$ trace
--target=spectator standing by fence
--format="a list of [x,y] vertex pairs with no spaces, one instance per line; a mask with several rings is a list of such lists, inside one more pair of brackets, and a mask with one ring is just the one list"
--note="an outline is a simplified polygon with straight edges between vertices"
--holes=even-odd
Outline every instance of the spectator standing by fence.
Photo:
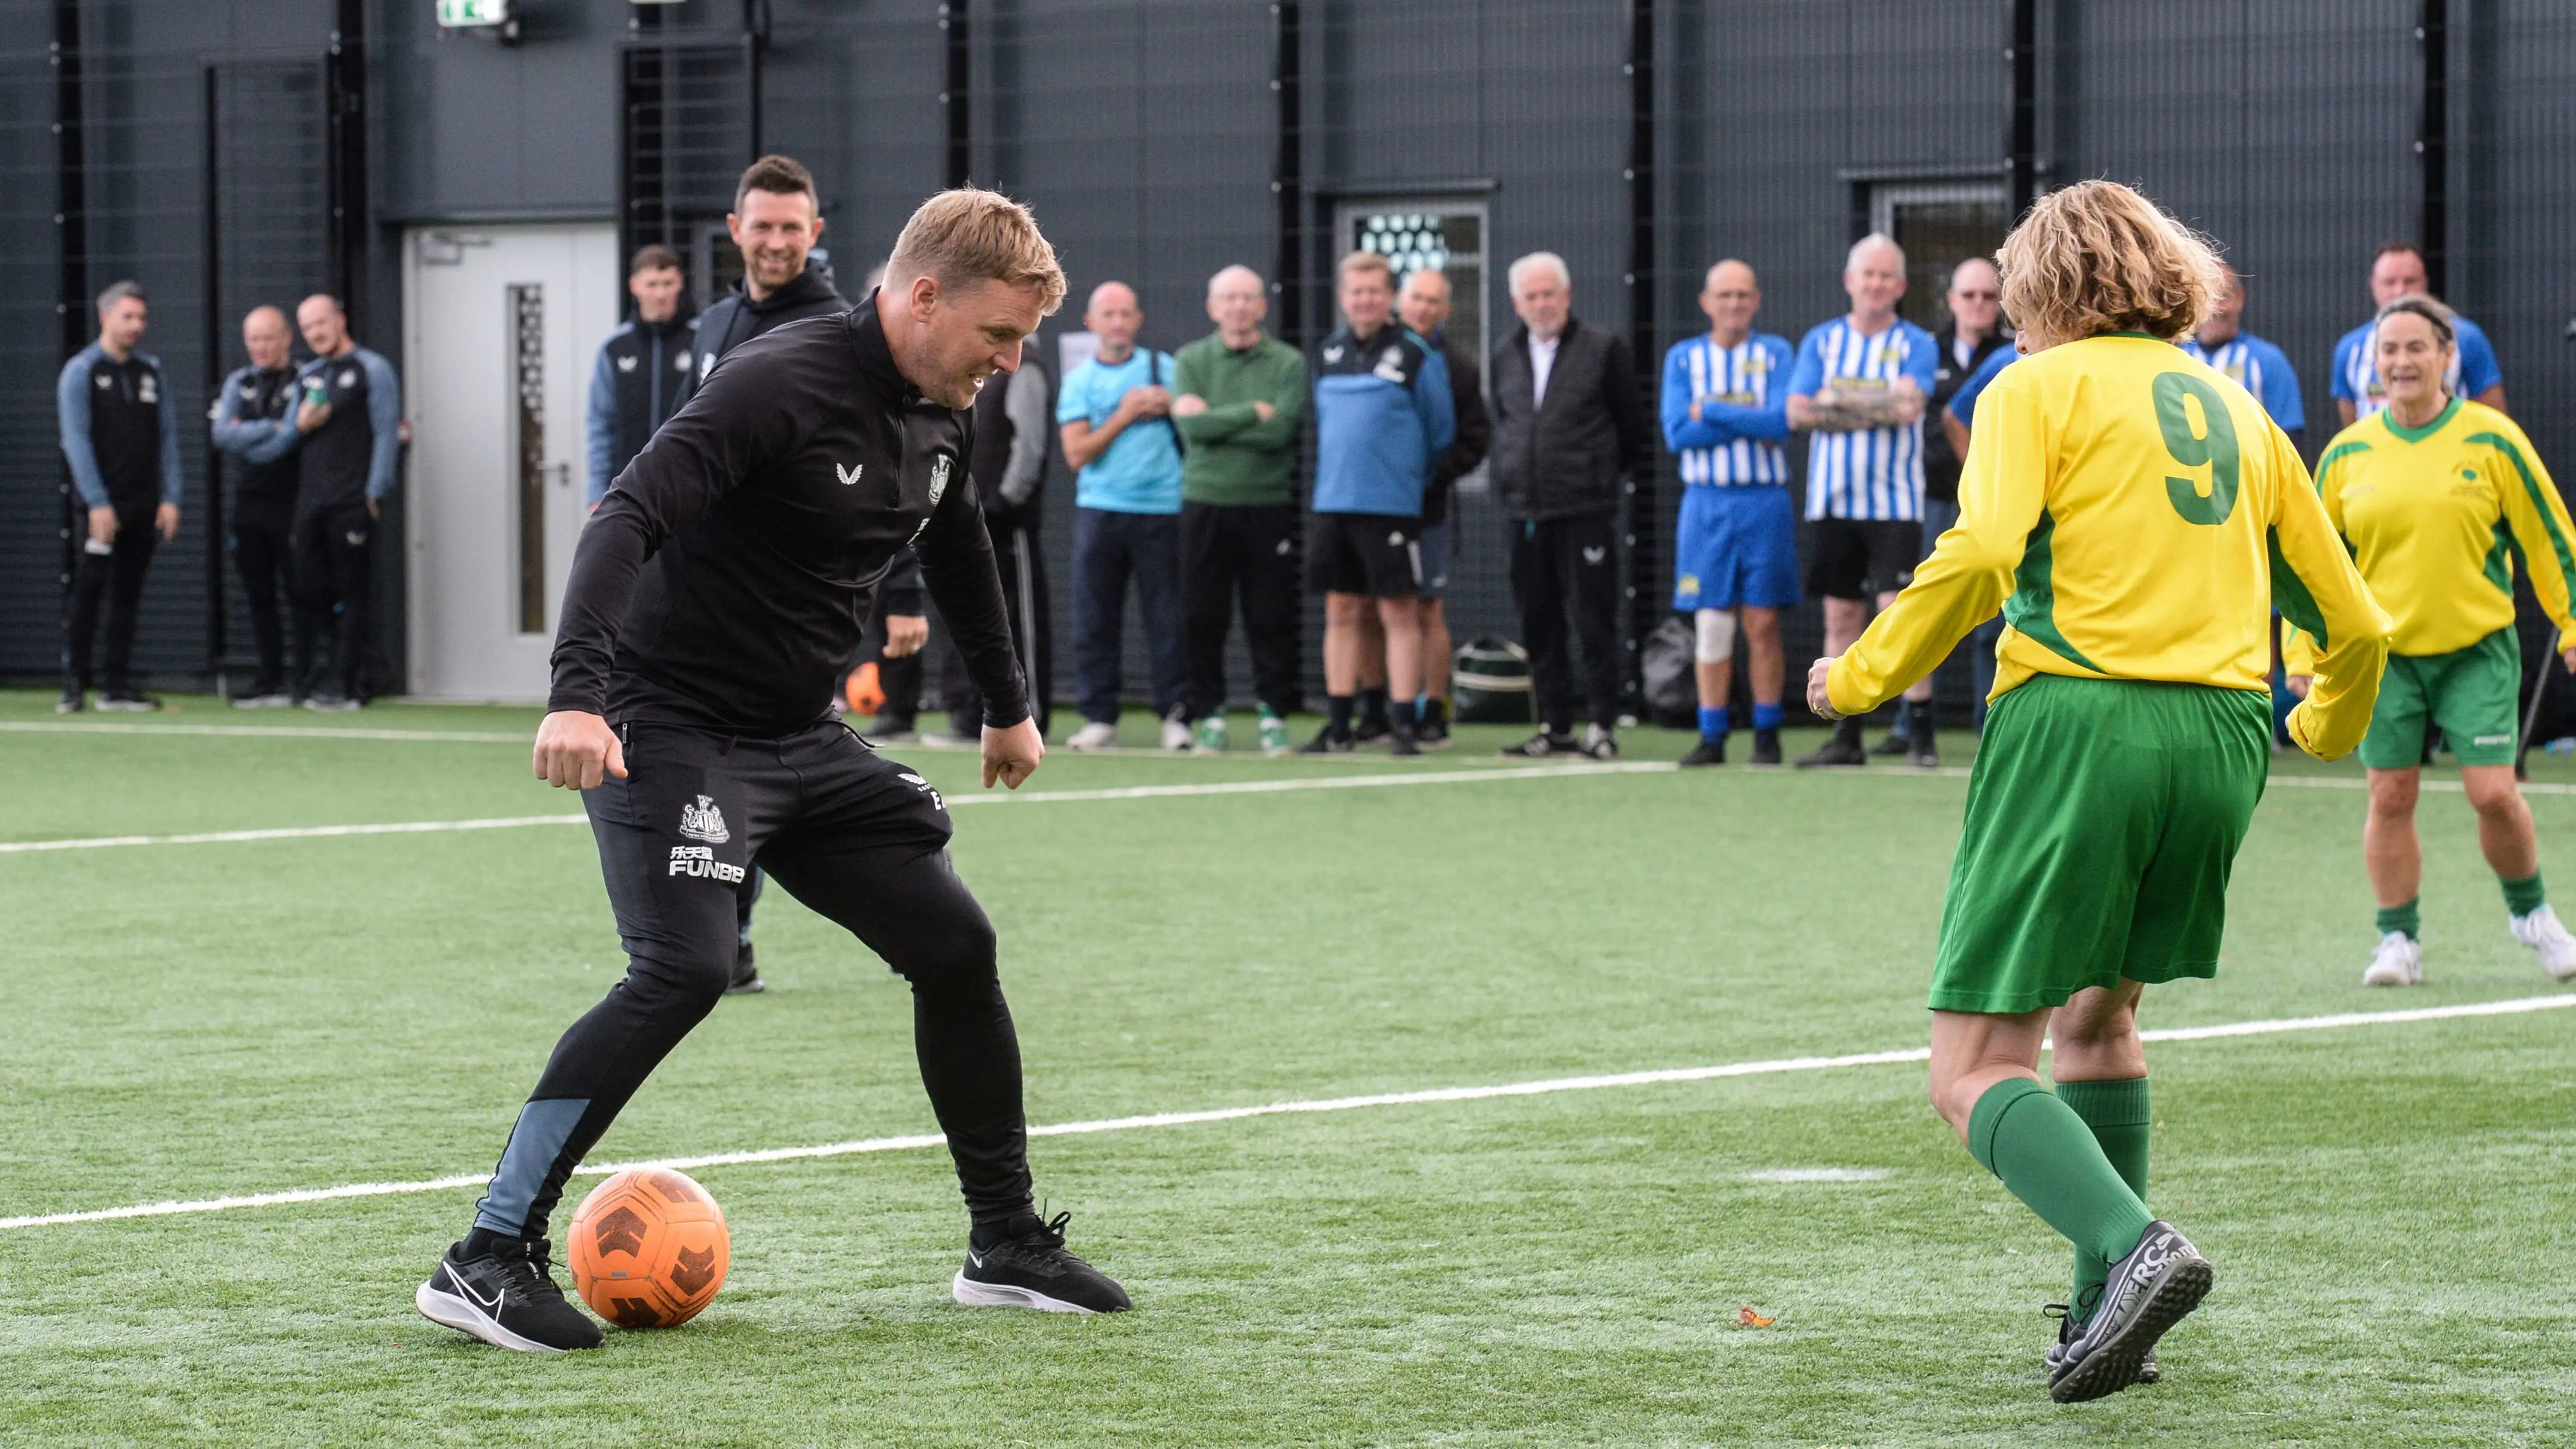
[[[1032,346],[1024,345],[1018,369],[1006,377],[986,378],[974,406],[974,436],[968,466],[995,555],[1016,653],[1028,683],[1032,716],[1043,736],[1048,724],[1048,697],[1052,684],[1051,617],[1040,535],[1040,498],[1049,446],[1049,379]],[[984,701],[955,630],[942,626],[940,675],[945,706],[950,712],[949,746],[980,748]]]
[[1674,609],[1693,615],[1700,741],[1681,763],[1695,768],[1725,763],[1734,648],[1739,612],[1747,647],[1755,737],[1752,764],[1778,766],[1785,671],[1777,611],[1799,604],[1794,506],[1788,492],[1786,389],[1793,351],[1785,338],[1752,330],[1761,303],[1757,277],[1749,264],[1728,259],[1709,268],[1699,302],[1712,330],[1671,347],[1665,359],[1659,411],[1667,446],[1676,454],[1684,490],[1676,526]]
[[1171,421],[1173,357],[1134,345],[1145,319],[1132,288],[1110,280],[1093,289],[1084,322],[1100,343],[1096,356],[1067,373],[1055,411],[1066,458],[1078,471],[1073,600],[1078,706],[1086,721],[1065,743],[1075,750],[1107,749],[1116,743],[1126,594],[1133,581],[1149,650],[1153,707],[1162,722],[1160,743],[1168,751],[1189,749],[1180,612],[1179,518],[1183,486],[1178,437]]
[[258,666],[250,692],[231,701],[238,708],[285,707],[297,702],[287,683],[281,594],[292,609],[295,589],[287,567],[300,467],[293,453],[302,440],[291,415],[297,404],[296,372],[291,359],[291,335],[285,314],[274,306],[259,306],[244,316],[243,339],[250,362],[225,378],[209,417],[213,447],[237,459],[240,465],[230,517],[232,553],[248,606]]
[[[2387,406],[2388,390],[2377,369],[2376,335],[2379,310],[2402,297],[2430,295],[2429,275],[2421,251],[2409,242],[2385,242],[2378,248],[2369,277],[2375,316],[2341,337],[2334,352],[2330,386],[2344,427]],[[2490,339],[2476,323],[2455,314],[2457,341],[2444,382],[2446,394],[2469,399],[2500,411],[2507,411],[2503,376]]]
[[[1453,563],[1455,532],[1451,509],[1456,482],[1483,462],[1490,446],[1491,422],[1483,399],[1479,359],[1447,338],[1446,325],[1453,311],[1453,289],[1443,273],[1425,268],[1409,273],[1398,293],[1398,315],[1405,325],[1440,354],[1448,372],[1455,423],[1455,436],[1434,467],[1425,490],[1421,541],[1423,662],[1418,737],[1424,748],[1444,748],[1449,742],[1448,705],[1452,639],[1445,615],[1445,599]],[[1371,630],[1372,657],[1363,664],[1363,682],[1385,679],[1383,633]]]
[[633,316],[614,330],[602,345],[594,367],[588,402],[588,505],[595,509],[617,475],[678,407],[695,364],[695,318],[684,313],[681,259],[671,247],[653,243],[635,251],[627,287],[636,304]]
[[1413,702],[1420,690],[1422,562],[1419,543],[1423,494],[1439,458],[1454,438],[1455,423],[1445,360],[1430,345],[1395,321],[1393,268],[1381,254],[1355,250],[1338,266],[1338,300],[1346,322],[1317,346],[1314,374],[1317,456],[1307,556],[1308,584],[1326,595],[1327,724],[1299,753],[1344,753],[1357,745],[1352,723],[1364,644],[1362,619],[1373,611],[1384,634],[1391,705],[1390,752],[1403,757],[1420,753]]
[[[1827,654],[1838,655],[1861,636],[1873,593],[1883,609],[1910,580],[1923,550],[1923,416],[1937,373],[1937,348],[1931,334],[1895,313],[1906,286],[1904,254],[1891,238],[1873,234],[1852,246],[1843,279],[1851,310],[1844,316],[1812,327],[1801,343],[1788,388],[1788,416],[1792,427],[1810,432],[1807,509],[1813,550],[1807,569],[1807,591],[1823,596]],[[1919,766],[1938,765],[1927,678],[1904,691],[1911,759]],[[1864,765],[1859,718],[1844,717],[1826,744],[1798,761],[1800,767]]]
[[[1496,347],[1491,358],[1493,437],[1491,476],[1509,515],[1510,574],[1542,730],[1504,754],[1532,758],[1571,754],[1613,760],[1624,660],[1616,618],[1622,593],[1615,523],[1622,479],[1649,467],[1651,439],[1628,346],[1613,330],[1581,322],[1572,313],[1570,272],[1560,256],[1538,251],[1512,262],[1507,278],[1520,325]],[[1580,645],[1589,731],[1580,742],[1574,736],[1574,644]]]
[[65,364],[56,386],[60,440],[85,520],[66,621],[63,694],[57,711],[70,714],[86,708],[94,644],[104,606],[106,630],[103,710],[153,710],[161,704],[137,688],[130,669],[142,590],[157,545],[176,536],[184,484],[177,435],[176,407],[158,358],[137,350],[147,328],[148,303],[139,284],[120,280],[98,297],[99,337]]
[[[395,484],[400,450],[401,400],[397,375],[384,357],[355,343],[339,299],[318,293],[299,305],[296,322],[313,357],[297,376],[298,488],[292,528],[292,575],[299,600],[297,650],[306,707],[325,712],[355,710],[365,702],[365,654],[369,646],[373,539],[384,501]],[[326,633],[333,639],[333,681],[323,678],[317,644]]]
[[1265,282],[1252,268],[1236,265],[1220,270],[1210,281],[1206,308],[1218,330],[1181,348],[1175,358],[1172,418],[1188,449],[1182,460],[1181,599],[1187,666],[1187,717],[1196,721],[1196,744],[1207,751],[1227,748],[1224,648],[1238,596],[1253,669],[1260,746],[1267,755],[1285,753],[1290,745],[1285,719],[1301,705],[1294,457],[1309,384],[1303,355],[1261,330],[1268,308]]

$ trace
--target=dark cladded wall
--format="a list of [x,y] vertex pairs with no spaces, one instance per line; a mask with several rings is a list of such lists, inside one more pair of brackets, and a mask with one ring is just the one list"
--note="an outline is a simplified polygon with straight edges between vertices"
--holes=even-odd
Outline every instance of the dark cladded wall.
[[[2102,174],[2135,183],[2223,243],[2252,280],[2249,325],[2289,350],[2307,393],[2312,453],[2333,430],[2328,350],[2369,308],[2363,277],[2374,242],[2417,230],[2418,0],[2031,0],[2039,8],[2043,180]],[[2006,6],[1998,0],[1663,0],[1654,9],[1657,348],[1701,325],[1691,299],[1708,260],[1740,254],[1763,273],[1766,327],[1792,336],[1839,309],[1838,266],[1853,229],[1857,177],[1991,177],[2002,162]],[[1270,271],[1277,252],[1272,6],[1179,0],[970,0],[968,174],[1031,200],[1065,256],[1075,292],[1042,353],[1100,279],[1137,283],[1156,344],[1171,347],[1200,331],[1203,278],[1232,260]],[[1303,145],[1311,229],[1341,191],[1478,184],[1491,209],[1489,298],[1503,330],[1502,264],[1542,246],[1570,260],[1582,316],[1628,330],[1629,6],[1602,0],[1303,0]],[[292,239],[315,228],[321,116],[313,88],[338,6],[331,0],[82,0],[87,288],[138,275],[155,296],[151,341],[186,401],[235,363],[231,313],[327,275],[318,237],[304,256]],[[675,204],[719,207],[752,131],[737,1],[527,0],[522,42],[437,32],[428,0],[367,0],[368,190],[358,305],[363,338],[398,356],[398,241],[406,223],[616,216],[621,200],[622,73],[631,36],[692,48],[668,111]],[[2450,9],[2450,294],[2495,336],[2515,407],[2550,464],[2576,472],[2576,429],[2564,419],[2576,363],[2560,335],[2576,302],[2567,242],[2576,216],[2576,16],[2552,0],[2459,0]],[[49,679],[59,650],[60,473],[50,383],[62,360],[51,3],[0,0],[0,280],[0,675]],[[914,203],[947,175],[947,41],[936,0],[772,0],[757,124],[765,144],[805,158],[824,186],[835,267],[852,291]],[[174,685],[204,669],[204,443],[190,423],[190,526],[157,567],[147,599],[144,665]],[[220,272],[221,356],[205,356],[204,73],[228,67],[228,185]],[[1459,635],[1510,630],[1490,503],[1465,501],[1453,615]],[[1309,229],[1306,315],[1274,321],[1311,339],[1328,322],[1329,237]],[[385,609],[382,638],[398,652],[402,615]],[[1052,512],[1066,522],[1072,489],[1059,479]]]

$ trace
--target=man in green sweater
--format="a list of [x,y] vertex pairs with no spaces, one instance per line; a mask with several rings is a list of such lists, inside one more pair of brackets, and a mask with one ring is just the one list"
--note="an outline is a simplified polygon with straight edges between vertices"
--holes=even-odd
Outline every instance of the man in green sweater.
[[1197,744],[1201,750],[1223,750],[1227,742],[1224,653],[1235,598],[1239,593],[1260,715],[1259,738],[1265,754],[1283,754],[1290,746],[1284,719],[1300,705],[1298,511],[1293,500],[1296,441],[1309,386],[1303,354],[1261,331],[1267,311],[1267,284],[1253,269],[1238,265],[1222,269],[1210,282],[1207,309],[1218,331],[1181,348],[1175,356],[1171,416],[1185,445],[1180,533],[1183,632],[1189,717],[1197,721]]

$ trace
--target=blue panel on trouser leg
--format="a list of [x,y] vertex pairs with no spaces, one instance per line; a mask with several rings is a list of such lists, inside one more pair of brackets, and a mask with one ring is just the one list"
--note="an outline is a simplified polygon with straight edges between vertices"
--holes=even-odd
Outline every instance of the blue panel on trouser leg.
[[524,1237],[527,1217],[538,1192],[588,1106],[590,1099],[547,1099],[528,1102],[522,1109],[485,1196],[478,1203],[475,1226],[506,1237]]

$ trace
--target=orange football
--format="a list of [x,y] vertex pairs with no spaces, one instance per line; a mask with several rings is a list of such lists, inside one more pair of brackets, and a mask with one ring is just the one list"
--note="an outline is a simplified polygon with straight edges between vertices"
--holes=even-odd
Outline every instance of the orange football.
[[589,1193],[573,1216],[566,1253],[578,1294],[601,1317],[626,1329],[669,1327],[684,1323],[704,1309],[720,1289],[729,1265],[729,1232],[721,1209],[703,1187],[678,1170],[639,1167],[614,1174]]

